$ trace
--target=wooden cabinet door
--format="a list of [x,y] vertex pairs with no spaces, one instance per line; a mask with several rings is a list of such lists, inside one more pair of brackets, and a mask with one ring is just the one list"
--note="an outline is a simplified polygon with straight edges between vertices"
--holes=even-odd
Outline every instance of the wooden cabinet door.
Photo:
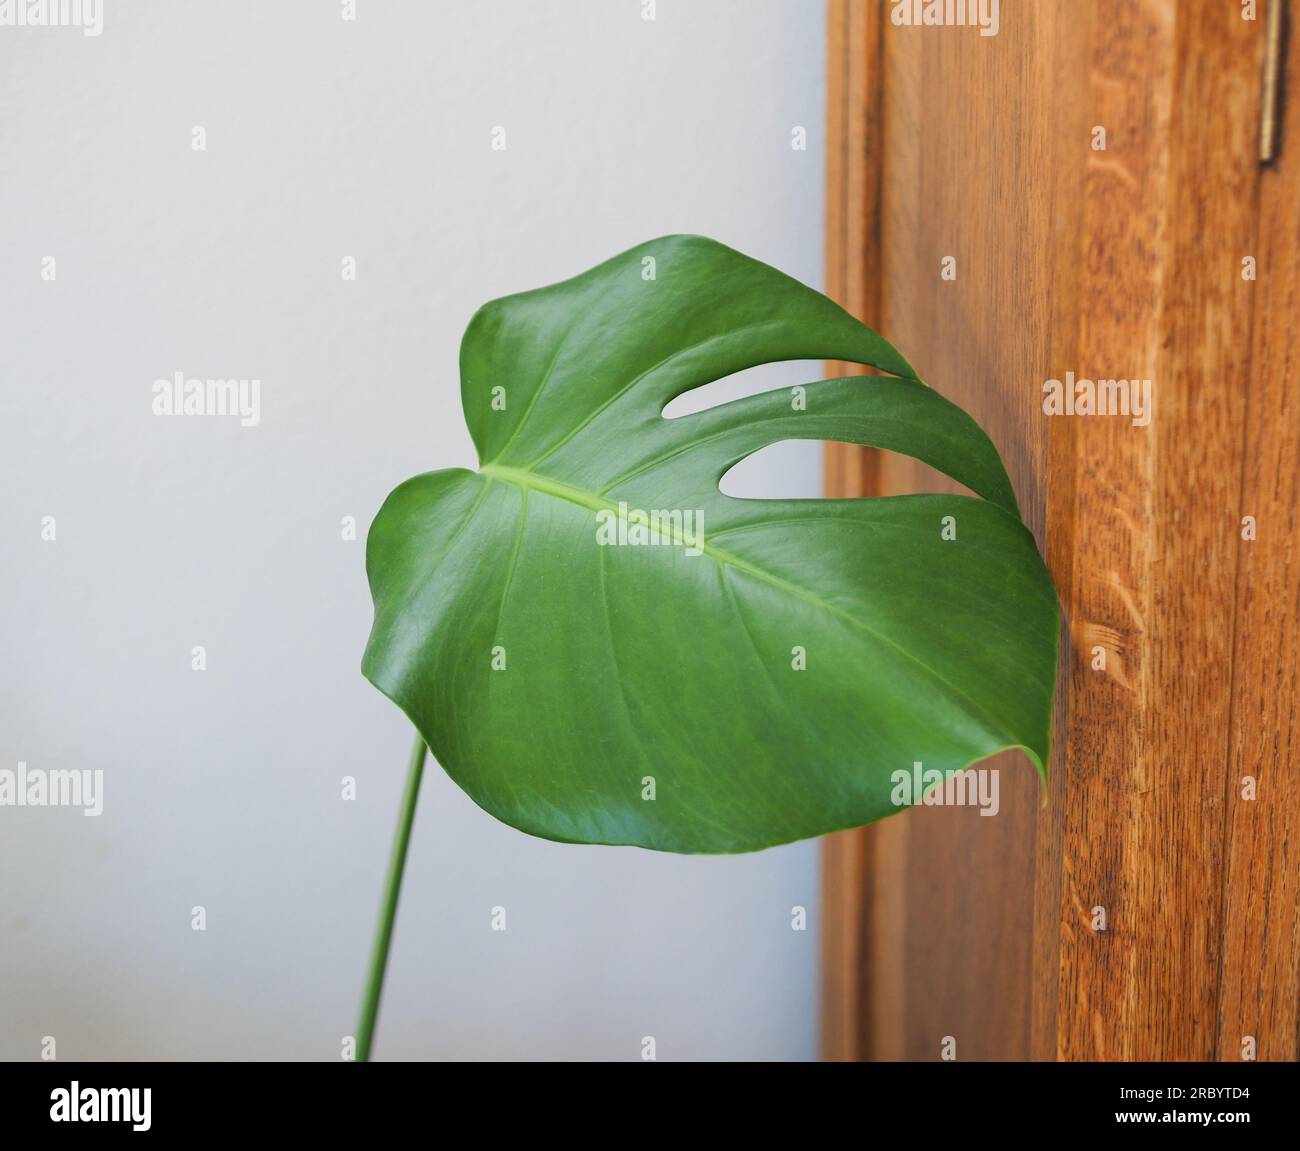
[[[1061,594],[1064,626],[1050,787],[1045,802],[1030,765],[1018,754],[1000,757],[1000,813],[984,819],[975,808],[921,808],[828,841],[825,849],[823,1045],[827,1058],[939,1059],[950,1037],[958,1059],[1296,1059],[1300,960],[1300,769],[1297,728],[1300,549],[1296,543],[1300,360],[1300,114],[1281,115],[1271,163],[1260,162],[1271,0],[1251,7],[1233,0],[1002,0],[996,36],[968,27],[895,25],[888,0],[831,0],[829,8],[828,289],[901,348],[928,383],[972,412],[997,443]],[[827,491],[842,496],[953,488],[912,460],[835,445],[827,453]],[[1152,419],[1044,413],[1044,384],[1074,378],[1151,380]],[[1280,54],[1278,93],[1300,83],[1300,35]]]

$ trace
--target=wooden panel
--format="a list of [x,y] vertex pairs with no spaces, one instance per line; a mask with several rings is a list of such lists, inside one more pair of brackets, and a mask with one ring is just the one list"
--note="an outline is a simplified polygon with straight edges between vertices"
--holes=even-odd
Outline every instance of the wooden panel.
[[[1025,381],[1048,366],[1050,323],[1047,295],[1057,218],[1051,183],[1029,166],[1042,160],[1023,144],[1019,105],[1053,89],[1046,83],[1061,29],[1055,19],[1004,28],[996,52],[980,37],[887,27],[883,5],[873,7],[887,52],[874,62],[883,81],[880,116],[888,154],[862,147],[842,113],[836,118],[845,68],[831,71],[831,125],[850,156],[870,155],[878,181],[885,243],[860,274],[881,278],[861,290],[839,273],[828,277],[829,289],[901,347],[928,381],[976,415],[1002,449],[1031,523],[1041,529],[1046,442],[1033,431]],[[1029,1052],[1034,829],[1041,794],[1031,770],[1021,757],[1001,758],[1001,815],[987,820],[972,810],[920,809],[827,844],[826,967],[824,1050],[828,1058],[937,1058],[944,1036],[955,1036],[962,1058],[1024,1058]],[[830,494],[887,494],[912,490],[955,490],[951,483],[910,460],[874,452],[864,467],[857,449],[828,450]],[[847,230],[837,224],[844,215],[832,183],[828,196],[828,269]],[[956,116],[941,101],[968,88],[1001,94]],[[844,996],[841,963],[854,963],[854,995]],[[939,279],[944,256],[957,257],[957,281]],[[844,919],[846,903],[856,907],[863,921]],[[873,311],[854,306],[857,300],[880,301]],[[859,1045],[853,1054],[843,1046],[846,1033]],[[841,27],[831,6],[832,39]]]
[[[873,827],[827,837],[824,847],[822,937],[822,1057],[832,1060],[864,1060],[883,1050],[898,1050],[902,1042],[902,1016],[891,1007],[906,986],[900,935],[876,929],[880,922],[900,923],[907,891],[904,879],[906,822],[896,819]],[[882,245],[880,211],[884,154],[882,127],[883,74],[881,51],[886,15],[886,0],[828,0],[828,120],[826,292],[869,325],[880,329]],[[828,495],[857,496],[880,492],[886,453],[855,445],[831,444],[825,448],[825,485]],[[857,364],[828,363],[828,376],[859,375],[868,370]]]
[[[1071,1059],[1205,1059],[1213,1057],[1223,883],[1224,776],[1231,695],[1232,619],[1238,549],[1235,519],[1244,447],[1244,395],[1249,363],[1250,293],[1241,291],[1240,256],[1254,247],[1259,58],[1257,29],[1228,6],[1205,3],[1119,6],[1096,30],[1092,64],[1107,77],[1091,91],[1098,122],[1114,126],[1105,159],[1089,163],[1084,187],[1085,291],[1079,372],[1093,378],[1137,374],[1155,381],[1155,415],[1145,430],[1100,417],[1084,424],[1077,442],[1077,494],[1064,867],[1058,1054]],[[1090,670],[1094,644],[1108,652],[1105,673]],[[1107,930],[1090,927],[1093,907],[1106,908]]]
[[[828,0],[826,293],[872,327],[878,322],[880,282],[880,170],[883,158],[880,118],[881,84],[880,54],[883,14],[882,0]],[[852,494],[874,490],[878,453],[852,445],[835,445],[825,453],[827,491]],[[828,375],[864,374],[861,365],[830,363]]]
[[[1278,163],[1262,175],[1259,236],[1255,251],[1258,281],[1236,281],[1238,292],[1254,297],[1254,315],[1243,492],[1239,506],[1228,511],[1229,529],[1241,515],[1256,518],[1259,537],[1253,542],[1239,541],[1230,751],[1226,787],[1229,816],[1228,866],[1217,1048],[1219,1059],[1240,1059],[1246,1037],[1255,1039],[1258,1059],[1295,1061],[1299,1056],[1297,1007],[1300,991],[1300,736],[1297,725],[1300,696],[1300,528],[1299,403],[1300,349],[1300,115],[1294,103],[1283,123],[1284,136]],[[1293,95],[1300,80],[1300,35],[1292,34],[1287,78]],[[1257,780],[1257,799],[1242,799],[1245,777]]]
[[[1300,159],[1295,115],[1284,121],[1283,161],[1262,180],[1255,155],[1264,21],[1243,21],[1237,3],[1179,0],[1004,3],[996,38],[957,28],[896,28],[882,20],[877,45],[881,247],[876,286],[858,290],[842,264],[830,284],[845,299],[879,300],[868,319],[903,350],[931,384],[972,412],[998,444],[1061,593],[1067,620],[1048,805],[1022,758],[1004,757],[1000,816],[936,808],[916,810],[827,849],[827,1056],[936,1059],[943,1036],[956,1037],[959,1058],[1170,1059],[1239,1058],[1242,1035],[1257,1036],[1260,1058],[1295,1058],[1300,967],[1300,807],[1295,746],[1300,561],[1294,558],[1298,415],[1286,392],[1300,289],[1300,190],[1288,172]],[[1044,417],[1041,385],[1070,371],[1084,378],[1152,379],[1156,414],[1147,428],[1121,417]],[[835,495],[950,488],[914,462],[878,455],[857,471],[838,454],[827,465]],[[844,245],[847,183],[830,204],[828,250]],[[1238,522],[1245,513],[1259,517],[1261,539],[1243,543]],[[1258,776],[1260,799],[1238,799],[1242,775]],[[1241,258],[1259,257],[1260,281],[1242,280]],[[857,155],[845,112],[836,139]],[[940,279],[941,260],[956,256],[957,280]],[[1093,930],[1094,908],[1105,908],[1106,930]],[[1106,149],[1093,149],[1094,127],[1106,129]],[[1105,649],[1106,669],[1093,670],[1093,649]]]
[[[826,292],[863,321],[876,326],[879,308],[879,172],[882,155],[879,128],[880,83],[879,56],[882,10],[878,0],[828,0]],[[868,1051],[866,1016],[872,996],[866,984],[866,926],[870,918],[871,879],[877,872],[868,832],[844,832],[825,840],[822,903],[822,1053],[827,1060],[865,1059]],[[865,494],[876,488],[878,453],[850,444],[828,445],[824,454],[826,493],[845,496]],[[860,365],[827,364],[828,377],[862,373]]]
[[[908,353],[926,381],[974,414],[1002,452],[1029,524],[1042,540],[1047,442],[1040,424],[1037,383],[1053,373],[1052,261],[1061,221],[1049,162],[1062,88],[1051,80],[1061,36],[1078,36],[1077,20],[1063,27],[1060,6],[1039,5],[1033,20],[1006,18],[997,38],[983,38],[966,29],[890,28],[885,39],[885,161],[881,216],[884,236],[882,329]],[[952,1036],[960,1059],[1018,1059],[1030,1056],[1033,971],[1034,859],[1042,792],[1025,758],[1010,754],[988,764],[1000,772],[1000,812],[988,819],[974,809],[921,808],[894,820],[906,833],[890,830],[904,859],[893,866],[904,888],[890,915],[876,916],[870,929],[894,942],[893,964],[908,976],[893,998],[876,1009],[893,1013],[891,1025],[876,1027],[874,1058],[937,1059],[945,1037]],[[881,493],[958,489],[913,461],[894,457],[881,467]],[[941,278],[946,258],[955,258],[956,280]]]

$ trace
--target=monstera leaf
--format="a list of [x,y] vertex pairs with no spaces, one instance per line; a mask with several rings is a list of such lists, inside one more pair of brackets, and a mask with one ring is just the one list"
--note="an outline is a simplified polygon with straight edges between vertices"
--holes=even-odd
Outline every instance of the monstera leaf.
[[[1004,748],[1019,747],[1045,772],[1056,661],[1058,600],[994,446],[970,417],[922,383],[897,351],[829,300],[774,269],[704,237],[674,236],[649,242],[563,283],[488,303],[472,319],[461,346],[462,406],[482,463],[478,470],[438,470],[411,479],[391,493],[370,530],[366,561],[376,612],[363,672],[409,715],[444,770],[484,809],[517,828],[550,839],[689,852],[741,852],[870,822],[895,811],[893,774],[914,766],[953,772]],[[721,494],[718,480],[740,459],[786,438],[843,441],[905,453],[939,469],[976,494],[838,500],[742,500]],[[890,374],[818,381],[667,420],[662,409],[679,394],[756,364],[796,359],[852,360]]]

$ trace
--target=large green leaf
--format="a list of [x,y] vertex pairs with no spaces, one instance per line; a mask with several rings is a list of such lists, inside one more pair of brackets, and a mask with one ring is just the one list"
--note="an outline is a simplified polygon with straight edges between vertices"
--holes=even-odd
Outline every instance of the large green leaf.
[[[409,715],[446,771],[480,806],[515,827],[546,838],[687,852],[739,852],[869,822],[893,812],[891,775],[916,763],[950,772],[1007,747],[1023,747],[1042,772],[1047,761],[1058,627],[1057,598],[994,446],[968,415],[920,382],[899,352],[823,296],[765,265],[704,237],[674,236],[653,241],[560,284],[488,303],[471,321],[461,348],[462,403],[482,466],[418,475],[391,493],[370,530],[367,562],[376,615],[362,670]],[[790,438],[870,444],[924,460],[980,496],[923,495],[852,500],[743,500],[722,495],[717,482],[733,464],[765,445]],[[836,359],[872,365],[894,376],[827,380],[781,390],[671,420],[661,414],[673,396],[755,364],[791,359]],[[702,512],[703,547],[694,548],[696,519],[672,519],[657,545],[603,544],[621,502],[630,538],[645,526],[637,511]]]

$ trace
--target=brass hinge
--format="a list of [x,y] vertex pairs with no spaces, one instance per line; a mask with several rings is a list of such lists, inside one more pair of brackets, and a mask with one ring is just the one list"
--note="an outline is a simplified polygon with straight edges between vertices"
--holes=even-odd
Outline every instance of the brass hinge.
[[1262,79],[1259,154],[1261,164],[1271,164],[1276,157],[1281,109],[1281,78],[1286,0],[1267,0],[1265,60]]

